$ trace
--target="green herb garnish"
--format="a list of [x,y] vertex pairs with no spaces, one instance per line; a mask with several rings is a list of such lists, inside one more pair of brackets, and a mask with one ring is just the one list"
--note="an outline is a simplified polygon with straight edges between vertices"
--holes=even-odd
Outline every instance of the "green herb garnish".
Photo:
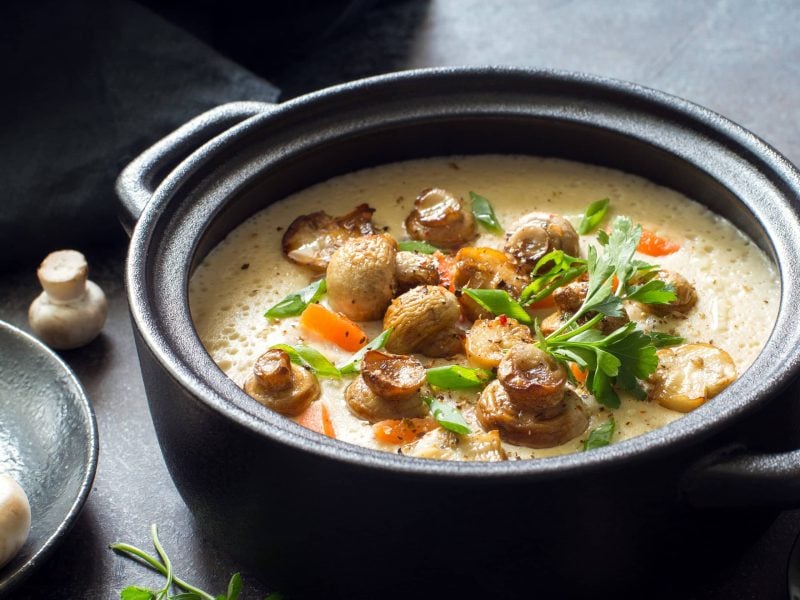
[[300,344],[301,345],[292,346],[285,344],[276,344],[270,348],[284,350],[289,356],[292,363],[309,368],[316,374],[321,377],[329,377],[338,378],[342,375],[339,370],[327,358],[314,348]]
[[489,231],[497,235],[503,235],[503,229],[497,218],[493,209],[489,201],[485,198],[474,192],[470,191],[471,204],[472,208],[472,212],[476,220]]
[[398,250],[414,252],[425,254],[432,254],[440,250],[439,248],[425,242],[419,241],[411,240],[409,241],[404,241],[398,242]]
[[587,234],[597,227],[603,220],[607,212],[610,201],[607,197],[593,202],[589,205],[584,213],[578,228],[578,232],[581,236]]
[[326,279],[321,279],[296,292],[291,293],[264,313],[264,317],[278,319],[291,316],[296,316],[301,314],[309,304],[316,302],[327,292]]
[[340,374],[352,374],[360,372],[360,364],[366,353],[370,350],[378,350],[384,347],[391,333],[392,328],[385,330],[357,352],[353,355],[349,361],[338,368]]
[[[520,295],[520,303],[525,306],[535,303],[552,294],[554,290],[567,284],[584,274],[587,269],[587,261],[579,258],[573,257],[560,250],[555,250],[546,254],[537,262],[532,271],[532,281],[522,291]],[[548,264],[549,268],[543,272],[539,271]]]
[[434,397],[424,397],[423,399],[430,409],[433,417],[440,426],[455,433],[463,435],[472,433],[463,416],[456,408],[445,403]]
[[674,346],[681,344],[686,340],[682,337],[660,332],[651,332],[646,333],[651,340],[651,342],[656,348],[660,348]]
[[531,325],[532,319],[519,302],[513,299],[505,290],[495,289],[479,289],[463,288],[461,291],[476,302],[480,306],[484,309],[496,315],[504,315],[514,318],[521,323]]
[[608,420],[591,431],[584,444],[583,450],[586,451],[606,446],[610,444],[614,433],[616,424],[613,416]]
[[438,367],[428,368],[426,376],[429,384],[438,388],[445,389],[465,389],[481,387],[487,384],[494,376],[492,372],[488,370],[480,368],[470,368],[457,365],[447,365]]
[[[174,575],[171,562],[163,548],[158,536],[157,527],[154,523],[151,527],[151,537],[158,556],[153,556],[134,546],[124,543],[115,543],[108,546],[114,551],[132,558],[166,577],[165,585],[157,590],[153,590],[142,586],[129,586],[123,589],[120,593],[121,600],[237,600],[241,592],[242,582],[240,574],[236,573],[231,577],[225,594],[217,595],[210,594],[188,583]],[[173,585],[185,591],[174,595],[170,595]],[[267,598],[278,600],[281,596],[276,592]]]

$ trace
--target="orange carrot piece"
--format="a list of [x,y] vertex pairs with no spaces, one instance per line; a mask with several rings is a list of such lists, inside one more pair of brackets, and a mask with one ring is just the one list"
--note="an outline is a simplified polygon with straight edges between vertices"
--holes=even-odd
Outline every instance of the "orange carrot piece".
[[438,284],[455,293],[454,275],[456,260],[454,256],[444,254],[438,251],[433,254],[437,261],[437,268],[439,275],[440,283]]
[[554,308],[556,304],[552,294],[551,294],[533,303],[529,304],[526,308],[537,310],[547,309]]
[[581,368],[578,364],[574,363],[570,363],[570,369],[572,374],[579,383],[584,384],[586,381],[588,375],[588,371]]
[[426,433],[434,429],[439,425],[431,418],[421,418],[391,419],[378,422],[373,425],[373,433],[376,440],[388,444],[403,444],[412,442],[421,437]]
[[319,304],[309,304],[299,318],[301,327],[322,337],[332,342],[345,350],[352,352],[357,351],[367,343],[367,336],[358,325],[342,314],[333,312]]
[[336,439],[335,431],[326,405],[321,401],[315,401],[302,413],[293,419],[298,423],[307,428]]
[[681,245],[679,242],[661,237],[650,230],[644,229],[637,249],[640,252],[652,256],[664,256],[675,252],[680,249]]

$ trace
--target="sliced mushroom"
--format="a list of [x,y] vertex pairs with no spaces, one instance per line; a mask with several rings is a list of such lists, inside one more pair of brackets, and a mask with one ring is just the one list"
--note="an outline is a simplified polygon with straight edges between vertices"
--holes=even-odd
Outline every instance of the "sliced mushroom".
[[536,411],[542,415],[556,407],[562,402],[567,376],[566,370],[563,365],[557,362],[533,344],[529,343],[514,345],[498,365],[497,378],[510,398],[519,405]]
[[377,350],[370,350],[364,355],[361,365],[361,374],[368,387],[376,394],[382,398],[387,399],[403,398],[418,392],[426,380],[426,371],[422,364],[411,356],[391,354]]
[[580,251],[579,236],[569,221],[559,215],[542,213],[530,213],[520,220],[513,231],[508,235],[505,247],[505,251],[515,259],[521,269],[529,273],[544,255],[554,250],[563,250],[566,254],[577,257]]
[[375,228],[371,221],[375,209],[366,204],[361,204],[348,214],[334,217],[323,211],[319,211],[298,217],[288,227],[282,238],[282,249],[287,258],[295,263],[309,267],[319,272],[325,271],[332,255],[347,239],[375,233]]
[[737,371],[734,361],[727,352],[710,344],[702,343],[694,343],[658,350],[659,366],[651,378],[650,398],[665,407],[680,412],[688,412],[698,407],[719,393],[737,378]]
[[395,240],[387,234],[361,236],[347,240],[331,256],[326,275],[328,299],[332,308],[357,321],[370,321],[382,318],[394,295],[395,283],[395,260],[397,245]]
[[271,349],[260,356],[255,363],[253,373],[244,384],[244,391],[260,403],[275,411],[287,416],[295,416],[301,413],[315,400],[320,397],[320,387],[315,375],[304,368],[291,363],[289,356],[285,351],[278,349]]
[[428,347],[428,342],[447,332],[457,332],[456,324],[460,316],[459,304],[454,294],[439,286],[420,286],[410,290],[394,299],[384,315],[383,329],[393,329],[385,346],[387,351],[398,354],[410,354],[414,352],[426,354],[437,349]]
[[476,406],[476,414],[481,425],[487,430],[498,429],[503,440],[513,444],[533,448],[547,448],[561,445],[583,433],[588,425],[589,417],[581,400],[575,392],[567,388],[558,410],[554,416],[543,418],[540,413],[522,407],[511,399],[499,380],[495,380],[484,389]]
[[664,304],[646,304],[638,303],[641,309],[652,314],[660,316],[682,316],[689,312],[696,304],[697,300],[697,294],[694,286],[680,274],[676,272],[668,270],[660,270],[655,273],[654,277],[649,277],[648,280],[655,278],[673,287],[676,294],[676,299],[670,303]]
[[443,460],[470,461],[503,461],[508,459],[502,445],[500,436],[498,431],[481,432],[463,435],[459,435],[442,428],[437,428],[415,442],[404,447],[403,454],[416,457]]
[[477,366],[488,369],[497,367],[510,348],[519,343],[530,343],[534,342],[530,329],[526,326],[521,324],[515,319],[503,315],[494,319],[488,320],[481,319],[474,322],[466,335],[465,349],[468,359]]
[[398,291],[403,292],[420,285],[438,285],[440,281],[437,259],[432,255],[422,254],[414,252],[404,251],[398,251],[396,255],[396,268],[395,272]]
[[408,216],[405,223],[407,232],[413,239],[425,241],[440,247],[454,247],[465,243],[472,239],[476,236],[476,225],[470,206],[446,190],[435,188],[422,191],[415,201],[415,209]]
[[[492,248],[476,247],[463,247],[456,254],[452,280],[455,288],[459,290],[465,288],[492,289],[503,289],[509,292],[512,296],[517,297],[528,282],[528,278],[518,273],[514,265],[504,253]],[[490,318],[492,315],[464,293],[459,297],[465,316],[471,320]]]

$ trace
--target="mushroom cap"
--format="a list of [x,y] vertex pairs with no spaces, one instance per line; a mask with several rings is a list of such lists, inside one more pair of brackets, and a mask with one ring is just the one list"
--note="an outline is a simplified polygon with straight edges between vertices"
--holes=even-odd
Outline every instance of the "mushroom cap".
[[396,266],[395,273],[398,290],[405,291],[419,285],[437,285],[440,281],[440,277],[438,269],[438,262],[434,256],[415,252],[405,251],[398,251],[396,255]]
[[483,368],[490,369],[497,367],[502,359],[510,348],[519,343],[530,343],[534,341],[530,329],[513,318],[504,316],[491,319],[482,319],[476,320],[466,334],[465,348],[467,356],[471,363]]
[[416,457],[443,460],[474,461],[502,461],[507,460],[507,455],[502,445],[500,436],[497,430],[459,435],[442,428],[438,428],[426,434],[414,443],[409,444],[403,448],[403,454]]
[[376,394],[382,398],[387,399],[403,398],[418,392],[426,380],[426,371],[422,364],[415,358],[411,356],[391,354],[377,350],[370,350],[364,356],[361,363],[361,374],[367,386]]
[[454,294],[440,286],[418,286],[394,299],[386,311],[383,324],[385,329],[393,329],[385,346],[387,351],[397,354],[409,354],[416,351],[426,354],[425,342],[443,331],[452,329],[460,317],[460,310],[458,301]]
[[31,304],[28,315],[31,328],[44,343],[55,349],[71,349],[80,347],[89,343],[100,333],[107,317],[108,307],[106,296],[100,287],[91,281],[85,281],[85,292],[81,298],[67,302],[61,301],[54,301],[48,292],[43,292]]
[[[528,278],[518,272],[516,266],[506,254],[492,247],[463,247],[456,253],[452,279],[455,288],[503,289],[508,291],[512,296],[517,297],[528,282]],[[471,320],[483,318],[491,318],[491,313],[481,307],[471,298],[465,294],[459,297],[465,316]]]
[[[283,350],[273,349],[268,351],[257,360],[253,373],[244,384],[244,391],[258,402],[271,409],[286,416],[296,416],[303,412],[315,400],[319,398],[321,391],[319,383],[315,375],[310,371],[300,366],[290,363],[288,356]],[[287,375],[285,367],[288,361],[290,371]],[[273,382],[278,385],[272,387]]]
[[673,287],[677,298],[671,302],[664,304],[638,304],[645,311],[658,316],[682,316],[689,312],[697,303],[697,294],[693,285],[684,277],[680,273],[669,270],[661,269],[655,273],[655,278]]
[[503,387],[510,398],[514,403],[539,412],[551,409],[562,402],[567,378],[566,370],[562,364],[554,360],[532,343],[514,345],[499,363],[497,371],[497,379]]
[[16,480],[6,474],[0,474],[0,567],[9,562],[23,546],[29,534],[31,523],[31,509],[26,493]]
[[451,247],[460,245],[474,238],[477,232],[475,220],[470,208],[459,198],[447,191],[439,188],[431,188],[420,193],[415,201],[415,208],[408,216],[405,223],[408,234],[414,239],[426,241],[441,247]]
[[347,240],[332,254],[326,276],[328,299],[332,308],[357,321],[370,321],[382,318],[393,297],[395,286],[395,277],[397,242],[387,234],[361,236]]
[[579,236],[569,221],[559,215],[543,213],[531,213],[520,219],[515,228],[508,236],[505,247],[506,252],[513,257],[522,268],[530,271],[545,254],[554,250],[562,250],[568,255],[577,257],[580,251]]
[[345,389],[345,399],[350,410],[356,417],[374,423],[388,419],[396,419],[422,417],[427,413],[427,407],[424,403],[419,393],[397,398],[382,398],[372,391],[360,375]]
[[84,295],[88,273],[88,264],[84,255],[76,250],[60,250],[51,253],[43,260],[37,271],[37,275],[42,287],[52,300],[58,302],[69,302],[80,298]]
[[484,389],[476,406],[476,415],[483,428],[488,430],[497,429],[504,441],[517,445],[533,448],[547,448],[561,445],[578,436],[588,427],[589,415],[579,396],[568,387],[565,392],[563,401],[556,409],[545,415],[536,411],[521,407],[510,398],[499,381],[495,380]]

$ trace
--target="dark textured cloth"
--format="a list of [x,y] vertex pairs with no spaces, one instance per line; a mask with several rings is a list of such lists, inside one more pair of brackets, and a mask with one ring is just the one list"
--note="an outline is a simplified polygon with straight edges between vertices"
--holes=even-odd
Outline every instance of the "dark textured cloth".
[[50,251],[63,247],[81,248],[117,240],[124,234],[116,218],[117,206],[113,185],[117,174],[134,156],[180,124],[211,107],[233,100],[276,100],[277,89],[141,6],[124,0],[99,1],[79,0],[68,2],[17,2],[0,7],[1,54],[0,135],[0,269],[25,262],[36,263]]

